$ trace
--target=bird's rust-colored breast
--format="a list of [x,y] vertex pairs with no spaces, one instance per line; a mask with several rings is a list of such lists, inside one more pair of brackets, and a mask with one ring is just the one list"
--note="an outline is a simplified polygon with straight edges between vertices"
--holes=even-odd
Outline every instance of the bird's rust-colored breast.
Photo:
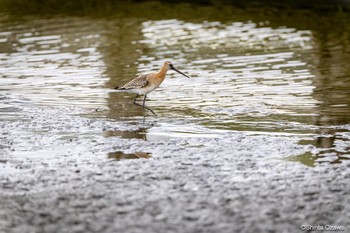
[[162,72],[162,70],[156,73],[154,73],[148,76],[147,78],[150,84],[155,86],[158,87],[163,81],[165,79],[166,71],[164,72]]

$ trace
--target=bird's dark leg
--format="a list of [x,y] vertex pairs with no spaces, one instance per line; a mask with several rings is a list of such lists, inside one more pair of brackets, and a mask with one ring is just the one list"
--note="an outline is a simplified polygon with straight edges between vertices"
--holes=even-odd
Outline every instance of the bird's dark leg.
[[133,101],[134,104],[136,104],[136,101],[139,95],[140,94],[137,94]]
[[153,113],[156,117],[157,115],[151,108],[147,107],[144,107],[147,109],[152,112],[152,115]]
[[138,94],[136,98],[135,97],[133,104],[134,102],[134,105],[137,105],[143,107],[143,111],[145,111],[145,109],[146,109],[152,112],[152,115],[153,113],[156,117],[157,116],[155,112],[151,109],[149,107],[145,106],[146,96],[146,94],[143,101],[143,104],[142,105],[136,102],[136,99],[138,96]]
[[145,95],[143,101],[143,106],[142,104],[143,110],[144,112],[145,108],[145,103],[147,95]]
[[145,94],[143,101],[143,106],[142,104],[143,109],[144,119],[143,118],[143,123],[145,123],[145,102],[147,94],[146,96]]

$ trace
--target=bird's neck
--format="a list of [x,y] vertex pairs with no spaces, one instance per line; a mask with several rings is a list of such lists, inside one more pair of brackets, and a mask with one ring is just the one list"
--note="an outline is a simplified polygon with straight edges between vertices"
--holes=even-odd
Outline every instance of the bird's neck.
[[168,70],[168,67],[167,66],[163,66],[158,72],[157,77],[163,79],[164,79],[166,74]]

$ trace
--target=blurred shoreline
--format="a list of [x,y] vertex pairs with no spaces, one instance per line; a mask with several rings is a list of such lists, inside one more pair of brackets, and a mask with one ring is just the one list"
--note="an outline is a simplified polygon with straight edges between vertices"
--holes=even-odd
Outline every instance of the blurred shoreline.
[[350,12],[350,0],[338,0],[334,1],[328,0],[310,0],[306,1],[298,0],[279,1],[275,0],[264,1],[248,0],[221,0],[217,1],[211,0],[186,0],[176,1],[172,0],[168,1],[153,1],[145,0],[141,1],[133,0],[126,1],[114,0],[87,0],[83,1],[67,0],[49,0],[45,1],[35,0],[0,0],[1,12],[7,12],[11,14],[55,14],[59,13],[72,14],[98,14],[111,15],[118,11],[134,11],[129,7],[138,4],[145,4],[153,10],[157,10],[155,6],[160,3],[166,5],[172,5],[187,4],[201,6],[214,6],[220,8],[232,7],[244,9],[257,8],[265,9],[266,8],[279,10],[280,9],[286,9],[291,10],[295,9],[304,10],[308,10],[325,13],[340,12]]

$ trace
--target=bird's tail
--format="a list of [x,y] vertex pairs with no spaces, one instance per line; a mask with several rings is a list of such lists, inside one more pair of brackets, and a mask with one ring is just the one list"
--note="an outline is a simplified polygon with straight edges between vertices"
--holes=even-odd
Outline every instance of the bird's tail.
[[119,87],[117,86],[113,88],[116,92],[127,92],[129,91],[125,88],[123,87]]

